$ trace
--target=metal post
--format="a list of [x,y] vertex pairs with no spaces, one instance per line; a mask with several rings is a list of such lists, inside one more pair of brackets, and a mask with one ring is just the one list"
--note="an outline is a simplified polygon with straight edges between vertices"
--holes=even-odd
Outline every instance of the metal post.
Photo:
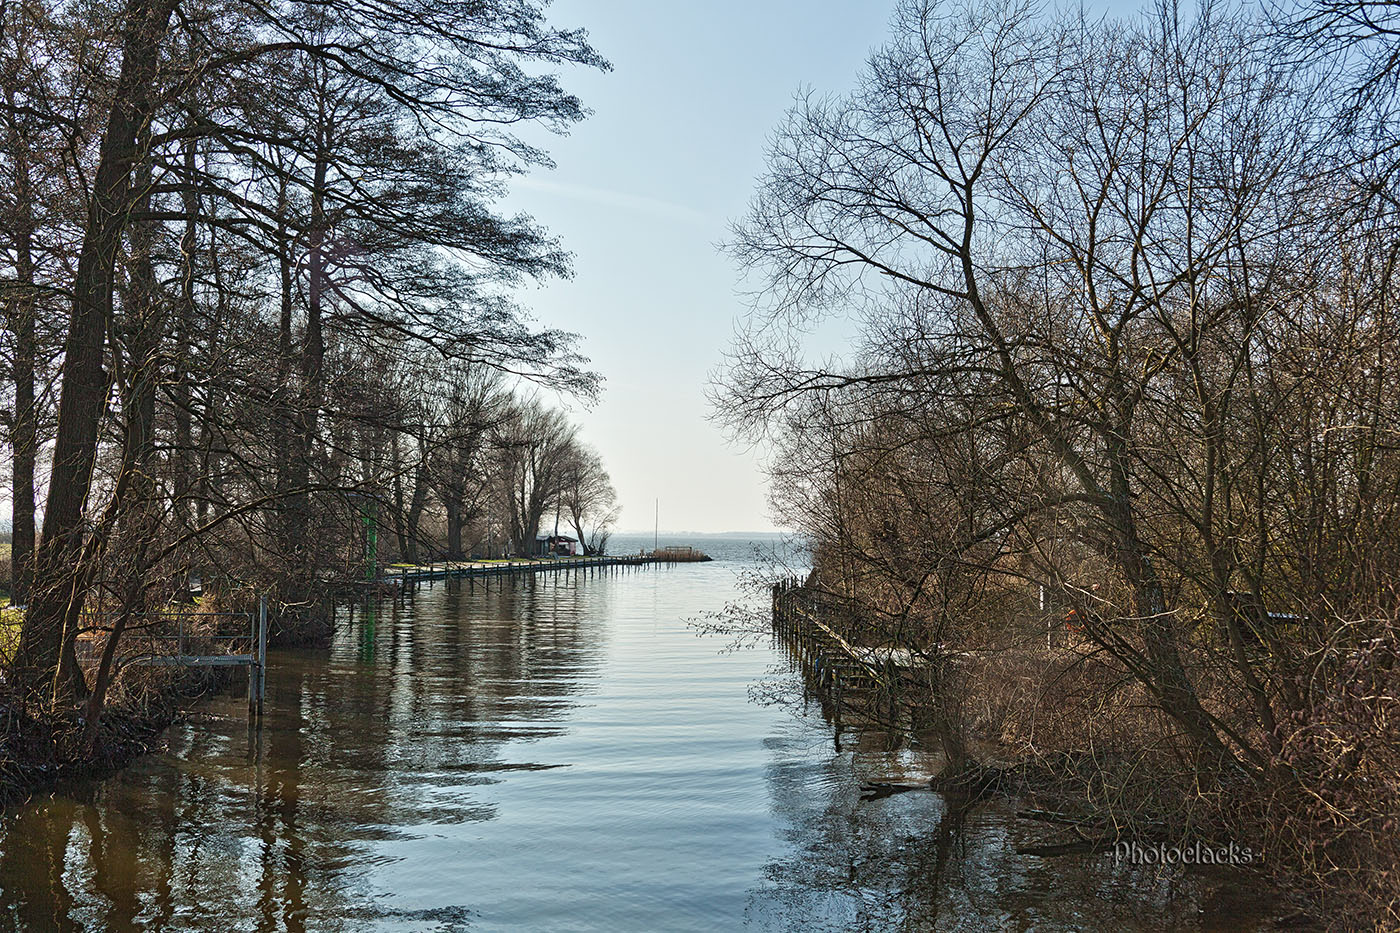
[[267,608],[265,594],[259,598],[258,627],[257,662],[257,714],[260,718],[263,714],[265,691],[267,620]]
[[1038,589],[1039,591],[1039,608],[1042,615],[1046,620],[1047,629],[1046,638],[1046,645],[1047,651],[1052,650],[1052,635],[1054,626],[1052,618],[1046,613],[1046,606],[1047,602],[1045,585],[1041,584]]
[[259,618],[249,613],[249,636],[248,655],[249,659],[248,668],[248,702],[250,723],[256,714],[258,682],[256,658],[258,638]]

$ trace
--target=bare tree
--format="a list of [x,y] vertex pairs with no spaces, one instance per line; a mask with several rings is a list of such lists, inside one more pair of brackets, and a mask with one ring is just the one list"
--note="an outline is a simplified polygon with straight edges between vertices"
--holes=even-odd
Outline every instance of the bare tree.
[[[144,349],[108,339],[153,313],[155,359],[176,359],[157,419],[170,412],[169,463],[181,532],[212,546],[207,530],[232,522],[244,530],[217,545],[242,547],[253,521],[244,494],[279,514],[277,544],[290,600],[322,572],[326,523],[340,508],[321,493],[377,481],[384,425],[355,428],[342,422],[333,369],[367,350],[410,343],[449,358],[497,368],[587,394],[597,386],[563,333],[526,329],[504,290],[522,278],[566,273],[566,255],[529,217],[503,217],[490,208],[506,175],[548,160],[511,129],[526,121],[560,129],[584,116],[581,104],[550,75],[532,75],[527,68],[571,63],[607,68],[580,32],[548,27],[537,3],[397,5],[393,11],[357,1],[189,8],[176,0],[140,0],[92,15],[38,2],[4,10],[6,171],[16,180],[13,283],[6,300],[16,338],[20,490],[32,471],[33,380],[34,225],[64,216],[53,204],[66,187],[41,180],[34,158],[42,134],[73,137],[57,166],[87,214],[71,239],[76,264],[55,287],[73,298],[64,332],[62,385],[44,531],[34,562],[36,585],[18,651],[19,679],[59,702],[86,689],[70,658],[79,615],[109,526],[98,517],[122,512],[135,487],[103,466],[122,428],[106,416],[121,369],[142,370]],[[48,80],[66,85],[49,98],[25,89],[41,59],[55,66],[84,43],[105,44],[113,72],[52,68]],[[278,442],[275,453],[256,433],[270,425]],[[276,488],[265,488],[258,472],[270,463]],[[53,46],[35,53],[34,32]],[[361,418],[383,422],[372,405]]]
[[586,445],[577,443],[565,466],[562,484],[562,506],[571,527],[586,555],[603,554],[619,511],[614,488],[598,453]]
[[[1356,139],[1337,136],[1335,87],[1328,70],[1281,53],[1275,23],[1208,5],[1190,16],[1167,4],[1139,23],[1038,16],[1024,4],[937,4],[912,0],[899,6],[891,42],[874,56],[857,92],[840,99],[801,98],[778,133],[749,216],[734,230],[732,253],[767,282],[716,395],[719,415],[738,431],[775,437],[775,507],[817,541],[811,586],[862,644],[898,646],[924,659],[934,706],[948,711],[949,692],[991,698],[994,683],[1038,677],[1024,665],[1103,669],[1098,703],[1150,703],[1161,718],[1134,724],[1125,757],[1168,747],[1187,762],[1183,786],[1288,788],[1317,800],[1332,771],[1308,748],[1334,680],[1351,676],[1333,664],[1393,641],[1394,589],[1377,570],[1396,550],[1394,261],[1391,209],[1358,166]],[[848,361],[811,364],[800,353],[800,335],[813,319],[836,312],[858,319],[864,335]],[[950,648],[972,658],[1000,658],[977,685],[967,663],[955,689],[939,661]],[[1057,612],[1072,619],[1086,649],[1040,647]],[[1385,767],[1358,746],[1343,757],[1349,773]],[[1335,784],[1328,801],[1359,792]]]
[[576,429],[560,411],[544,406],[537,397],[515,402],[512,410],[497,430],[495,443],[499,459],[497,471],[508,518],[512,545],[517,554],[532,554],[546,516],[553,518],[561,513],[564,486],[575,447]]

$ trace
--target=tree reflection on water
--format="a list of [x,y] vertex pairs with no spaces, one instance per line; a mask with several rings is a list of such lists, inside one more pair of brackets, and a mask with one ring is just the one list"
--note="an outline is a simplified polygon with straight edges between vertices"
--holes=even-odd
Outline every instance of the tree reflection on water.
[[773,761],[767,770],[774,812],[789,848],[766,867],[765,883],[751,892],[748,914],[751,925],[765,929],[829,931],[958,930],[1241,930],[1265,926],[1269,905],[1242,888],[1247,880],[1222,874],[1159,874],[1114,863],[1111,852],[1044,859],[1016,854],[1016,846],[1035,841],[1037,828],[1017,820],[1012,802],[958,799],[927,791],[913,791],[871,801],[860,801],[859,784],[876,776],[914,782],[938,767],[937,757],[909,750],[890,753],[890,737],[871,731],[854,734],[844,753],[830,757],[815,782],[803,764],[810,760],[811,722],[821,720],[814,702],[788,733],[769,741]]
[[416,931],[576,929],[623,931],[799,930],[1238,929],[1241,908],[1218,894],[1239,888],[1199,877],[1161,876],[1114,865],[1108,855],[1037,859],[1014,854],[1042,828],[1018,825],[1011,803],[990,801],[966,809],[925,790],[860,802],[861,782],[883,777],[913,781],[937,769],[937,759],[870,730],[836,736],[814,702],[787,706],[749,702],[750,687],[763,696],[763,672],[782,659],[764,646],[737,652],[696,636],[684,619],[733,597],[733,574],[718,563],[636,574],[437,587],[401,604],[356,609],[328,651],[279,652],[272,661],[263,726],[250,731],[243,698],[218,697],[169,733],[169,748],[108,779],[37,798],[0,820],[0,931]]
[[6,815],[0,841],[0,926],[23,931],[230,930],[286,931],[360,929],[388,920],[449,930],[466,925],[472,912],[462,905],[412,909],[366,899],[362,876],[438,826],[493,819],[497,805],[469,791],[500,780],[499,772],[553,767],[503,759],[502,746],[559,734],[576,692],[587,687],[601,655],[601,633],[552,588],[453,585],[429,614],[415,616],[412,605],[368,607],[354,613],[331,652],[280,652],[273,660],[263,726],[250,730],[237,697],[217,698],[191,722],[171,730],[168,752],[146,758],[108,781],[71,787]]

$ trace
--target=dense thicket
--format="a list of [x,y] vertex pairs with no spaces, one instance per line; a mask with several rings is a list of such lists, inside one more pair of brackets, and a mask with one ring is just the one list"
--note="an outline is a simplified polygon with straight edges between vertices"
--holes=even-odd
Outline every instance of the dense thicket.
[[[1400,563],[1400,330],[1392,307],[1397,261],[1393,32],[1371,4],[1336,4],[1274,18],[1204,4],[1190,13],[1170,5],[1134,22],[1046,16],[1019,2],[937,4],[913,0],[900,6],[890,44],[874,55],[853,95],[802,98],[778,132],[750,216],[736,228],[731,250],[767,283],[717,395],[722,415],[739,429],[775,438],[775,509],[817,544],[811,587],[842,609],[851,637],[911,650],[936,671],[948,747],[1044,761],[1078,781],[1080,799],[1120,825],[1168,820],[1176,832],[1250,833],[1282,870],[1301,871],[1344,904],[1396,918],[1394,821],[1400,816],[1396,570]],[[863,343],[841,366],[805,362],[797,334],[829,314],[854,320]]]
[[[28,607],[4,677],[10,702],[30,715],[60,716],[86,700],[90,739],[123,629],[137,613],[181,601],[196,578],[211,601],[238,588],[272,594],[281,638],[309,639],[325,629],[319,601],[328,586],[366,575],[365,526],[382,527],[383,559],[453,558],[531,549],[546,511],[571,515],[578,487],[593,490],[578,514],[602,528],[593,543],[605,543],[613,496],[600,462],[541,396],[592,398],[599,384],[568,333],[533,327],[510,295],[517,283],[568,274],[568,254],[528,216],[502,214],[495,205],[511,176],[550,163],[516,131],[527,124],[561,132],[586,113],[551,72],[564,66],[607,67],[580,31],[550,27],[537,0],[362,2],[358,0],[136,0],[104,5],[24,0],[0,4],[0,298],[5,316],[6,432],[13,455],[13,600]],[[77,662],[76,645],[95,635],[104,646],[99,667]],[[550,470],[515,468],[526,452],[548,443]],[[97,606],[113,613],[96,633],[84,611]]]

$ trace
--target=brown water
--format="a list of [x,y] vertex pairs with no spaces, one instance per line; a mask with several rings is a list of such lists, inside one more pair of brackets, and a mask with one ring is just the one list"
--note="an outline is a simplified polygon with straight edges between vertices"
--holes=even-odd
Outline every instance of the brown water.
[[887,754],[878,735],[839,752],[817,711],[752,703],[749,690],[783,662],[768,648],[725,653],[717,641],[697,637],[687,621],[734,598],[735,563],[719,562],[609,574],[528,578],[473,586],[440,584],[399,608],[385,603],[343,625],[329,651],[271,653],[266,717],[261,730],[249,731],[242,698],[217,698],[170,732],[168,752],[146,757],[116,777],[35,800],[0,822],[0,930],[405,931],[530,930],[665,931],[764,930],[1237,929],[1240,902],[1209,878],[1158,877],[1103,856],[1042,860],[1014,855],[1027,830],[999,805],[954,818],[939,795],[919,791],[861,804],[862,777],[921,773],[931,765],[914,753]]

